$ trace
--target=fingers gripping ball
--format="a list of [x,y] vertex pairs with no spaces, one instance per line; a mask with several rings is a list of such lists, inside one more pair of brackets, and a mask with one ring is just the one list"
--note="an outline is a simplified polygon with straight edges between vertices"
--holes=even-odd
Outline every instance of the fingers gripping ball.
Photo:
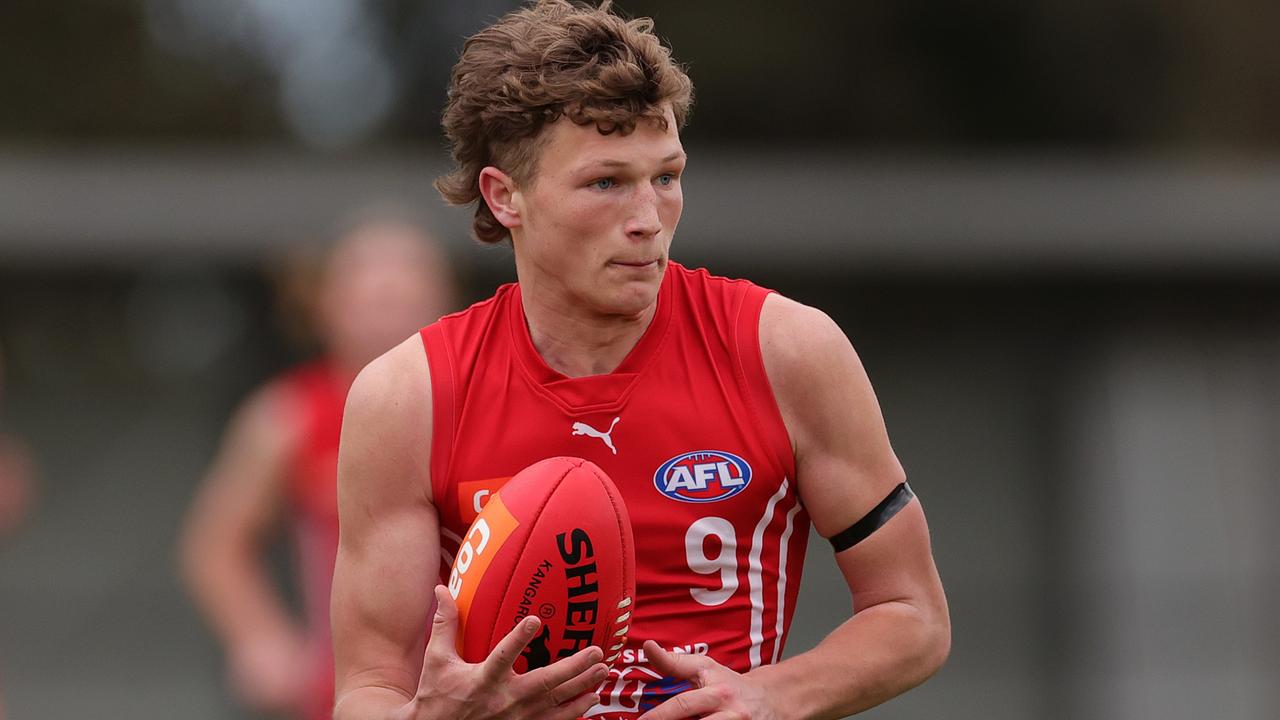
[[517,672],[538,668],[590,646],[601,647],[609,665],[618,658],[629,631],[635,593],[635,560],[632,528],[622,497],[609,477],[597,465],[579,458],[555,457],[533,464],[513,477],[486,504],[468,530],[451,569],[448,590],[457,602],[459,623],[458,652],[468,662],[481,662],[505,635],[528,615],[536,615],[544,624],[514,665]]

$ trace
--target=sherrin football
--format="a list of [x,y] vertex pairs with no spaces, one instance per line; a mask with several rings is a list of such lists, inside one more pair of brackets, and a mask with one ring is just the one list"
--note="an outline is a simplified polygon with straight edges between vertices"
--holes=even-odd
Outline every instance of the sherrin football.
[[544,624],[515,665],[516,673],[542,667],[592,645],[602,648],[606,664],[612,664],[622,652],[634,608],[635,584],[634,540],[628,513],[617,487],[598,466],[581,458],[555,457],[533,464],[510,479],[485,505],[468,530],[452,566],[447,588],[457,603],[459,617],[458,652],[466,662],[480,662],[525,616],[536,615]]

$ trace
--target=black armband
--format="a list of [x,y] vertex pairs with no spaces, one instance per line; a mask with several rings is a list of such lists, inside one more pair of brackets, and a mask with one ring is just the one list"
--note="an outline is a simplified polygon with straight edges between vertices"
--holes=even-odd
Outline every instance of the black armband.
[[903,481],[874,508],[863,517],[845,530],[828,539],[836,553],[849,549],[869,536],[885,524],[913,499],[914,495],[907,483]]

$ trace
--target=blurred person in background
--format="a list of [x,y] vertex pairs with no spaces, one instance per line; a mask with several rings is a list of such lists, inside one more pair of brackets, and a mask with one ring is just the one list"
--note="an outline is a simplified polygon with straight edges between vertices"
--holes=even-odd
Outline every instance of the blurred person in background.
[[[188,515],[180,542],[180,565],[185,584],[223,647],[231,689],[239,701],[253,710],[312,720],[330,717],[333,697],[333,664],[329,628],[329,597],[338,538],[336,471],[341,421],[348,388],[359,370],[374,358],[450,308],[453,287],[444,252],[408,213],[383,208],[366,210],[350,220],[312,273],[294,272],[282,288],[283,299],[300,306],[311,319],[322,351],[319,357],[288,370],[252,393],[235,412]],[[287,526],[295,545],[303,618],[295,617],[271,576],[269,558],[280,531]]]
[[[17,531],[29,513],[33,498],[34,480],[34,467],[27,446],[18,438],[3,432],[3,424],[0,423],[0,544]],[[4,376],[4,363],[3,348],[0,346],[0,410],[3,410]],[[0,720],[5,718],[3,698],[0,694]],[[4,415],[0,414],[0,422]]]
[[[33,498],[33,465],[29,451],[20,439],[3,431],[3,415],[0,415],[0,542],[16,531],[27,515]],[[3,348],[0,348],[0,410],[4,405],[4,361]]]

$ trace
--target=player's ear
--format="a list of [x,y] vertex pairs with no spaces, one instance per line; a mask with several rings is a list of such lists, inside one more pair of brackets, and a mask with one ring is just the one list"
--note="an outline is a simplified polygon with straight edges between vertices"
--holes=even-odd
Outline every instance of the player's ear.
[[517,198],[518,191],[512,177],[495,167],[487,166],[480,171],[478,180],[481,196],[498,222],[508,229],[521,225]]

